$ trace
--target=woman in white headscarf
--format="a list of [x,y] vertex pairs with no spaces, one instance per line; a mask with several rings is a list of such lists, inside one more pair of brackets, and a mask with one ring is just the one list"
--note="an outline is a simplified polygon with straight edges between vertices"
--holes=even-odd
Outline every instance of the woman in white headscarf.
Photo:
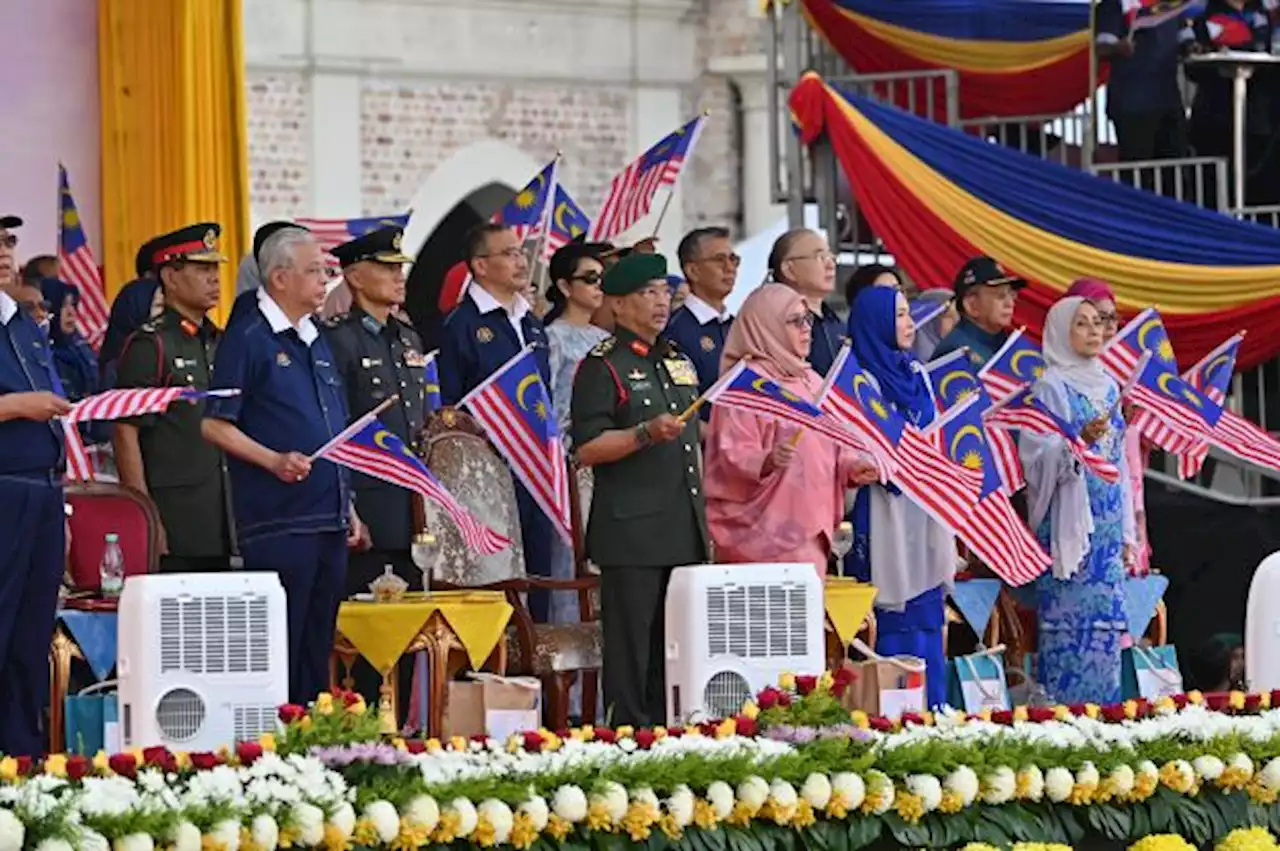
[[1110,484],[1081,465],[1061,437],[1021,434],[1019,448],[1027,478],[1030,525],[1053,559],[1052,569],[1037,581],[1039,681],[1054,699],[1063,703],[1114,703],[1121,699],[1121,653],[1128,633],[1123,586],[1134,539],[1132,508],[1123,447],[1125,423],[1120,411],[1118,386],[1105,372],[1097,357],[1103,342],[1103,324],[1094,305],[1082,298],[1068,296],[1055,304],[1046,318],[1043,351],[1048,366],[1032,392],[1050,410],[1073,425],[1092,448],[1122,471],[1118,483]]

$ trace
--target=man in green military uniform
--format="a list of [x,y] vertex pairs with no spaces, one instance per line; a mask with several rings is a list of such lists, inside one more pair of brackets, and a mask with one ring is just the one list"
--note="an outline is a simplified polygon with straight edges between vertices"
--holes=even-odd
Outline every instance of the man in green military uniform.
[[[235,550],[225,459],[221,451],[200,437],[204,403],[178,403],[166,412],[116,421],[113,440],[120,479],[124,484],[150,495],[158,508],[162,525],[162,570],[169,572],[205,572],[226,569]],[[213,222],[188,226],[152,240],[150,262],[164,294],[165,310],[126,340],[119,359],[116,387],[185,386],[195,390],[208,390],[220,331],[206,315],[220,298],[220,265],[228,259],[217,250],[220,227]]]
[[575,379],[572,401],[572,434],[578,462],[594,468],[595,481],[587,538],[588,555],[599,566],[604,646],[604,700],[614,723],[644,726],[665,723],[664,653],[665,597],[672,568],[707,562],[709,549],[698,453],[698,417],[680,418],[698,396],[698,379],[692,362],[659,336],[671,310],[665,259],[659,255],[635,253],[621,259],[606,272],[602,287],[615,315],[615,335],[601,343],[581,362]]

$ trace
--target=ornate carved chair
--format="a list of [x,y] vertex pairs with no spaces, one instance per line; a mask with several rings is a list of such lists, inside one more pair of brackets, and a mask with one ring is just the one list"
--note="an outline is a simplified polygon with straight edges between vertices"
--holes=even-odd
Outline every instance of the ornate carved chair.
[[[578,577],[571,580],[552,580],[526,575],[512,474],[471,417],[454,409],[444,409],[431,419],[424,430],[423,453],[427,465],[451,493],[481,520],[513,541],[509,550],[490,556],[477,556],[467,549],[456,529],[430,503],[423,506],[425,525],[437,538],[439,555],[431,587],[443,589],[468,587],[503,591],[516,610],[506,637],[510,673],[539,677],[543,684],[546,724],[555,730],[567,726],[570,688],[580,674],[584,677],[583,707],[586,718],[593,720],[602,650],[598,608],[591,596],[598,582],[586,574],[582,546],[574,546]],[[581,621],[561,624],[535,624],[529,614],[524,597],[532,587],[578,593]],[[574,536],[581,540],[581,507],[574,499]],[[571,492],[577,492],[578,477],[570,476]]]

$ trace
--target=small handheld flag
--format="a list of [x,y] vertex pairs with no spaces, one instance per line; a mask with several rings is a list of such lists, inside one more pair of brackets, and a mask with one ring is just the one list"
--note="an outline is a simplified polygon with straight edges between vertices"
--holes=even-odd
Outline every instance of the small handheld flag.
[[558,178],[559,155],[536,175],[504,206],[492,218],[492,222],[503,224],[511,228],[522,242],[543,232],[554,199]]
[[[975,399],[979,414],[991,408],[993,403],[983,384],[979,381],[970,368],[967,348],[962,348],[929,363],[924,367],[933,388],[939,415],[945,415],[958,406]],[[1025,486],[1025,479],[1014,435],[1008,431],[1000,429],[988,429],[985,435],[1006,493],[1013,494]]]
[[657,192],[664,187],[674,187],[685,161],[691,154],[708,116],[701,115],[662,139],[628,165],[613,178],[608,196],[592,224],[590,235],[591,241],[608,241],[624,232],[649,213]]
[[295,220],[297,224],[310,230],[325,255],[326,263],[331,272],[335,272],[340,264],[336,257],[329,253],[332,248],[385,227],[407,228],[409,213],[376,217],[364,217],[344,219],[332,218],[301,218]]
[[546,241],[544,246],[543,261],[548,262],[557,250],[590,230],[592,221],[569,194],[562,184],[556,183],[554,201],[548,220],[548,227]]
[[1031,393],[1030,389],[1023,389],[984,413],[984,420],[988,426],[1012,430],[1024,430],[1033,434],[1061,436],[1076,456],[1099,477],[1110,483],[1118,483],[1120,476],[1119,469],[1089,447],[1072,424],[1052,412]]
[[109,309],[101,273],[86,237],[71,190],[67,170],[59,164],[59,238],[57,255],[62,273],[67,282],[75,286],[80,296],[79,311],[76,319],[77,329],[96,351],[100,346],[108,325]]
[[438,410],[443,406],[441,394],[438,360],[438,350],[434,350],[424,358],[424,398],[425,410],[428,415]]
[[981,367],[978,374],[992,400],[998,403],[1024,387],[1039,379],[1043,373],[1046,365],[1039,348],[1026,337],[1021,328],[1013,332],[1005,343],[988,362]]

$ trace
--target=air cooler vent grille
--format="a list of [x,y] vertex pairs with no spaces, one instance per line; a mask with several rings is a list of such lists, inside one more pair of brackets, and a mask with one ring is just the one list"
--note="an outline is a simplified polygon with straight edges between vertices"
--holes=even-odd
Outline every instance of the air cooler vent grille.
[[234,719],[234,736],[236,742],[255,741],[264,733],[275,732],[277,712],[274,706],[267,705],[237,705],[233,707]]
[[808,651],[806,626],[809,615],[806,590],[803,586],[788,583],[768,584],[710,586],[706,590],[708,652],[711,657],[725,655],[751,659],[807,655]]
[[180,671],[195,674],[240,674],[269,672],[269,640],[268,599],[264,596],[212,596],[198,597],[166,597],[161,599],[158,607],[161,673]]

